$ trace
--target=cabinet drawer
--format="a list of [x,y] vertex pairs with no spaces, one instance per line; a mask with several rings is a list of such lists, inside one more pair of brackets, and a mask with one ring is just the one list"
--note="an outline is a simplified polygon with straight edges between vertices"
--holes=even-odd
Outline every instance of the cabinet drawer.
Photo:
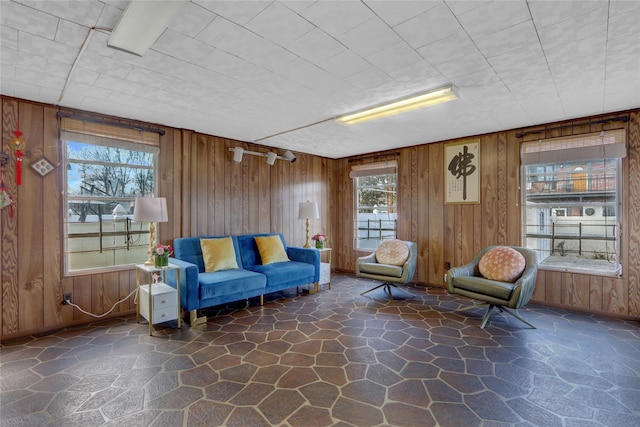
[[[156,324],[165,322],[177,319],[177,306],[171,307],[166,307],[155,309],[153,310],[152,315],[153,320],[151,324]],[[143,312],[141,306],[141,313],[148,321],[149,319],[147,314]]]

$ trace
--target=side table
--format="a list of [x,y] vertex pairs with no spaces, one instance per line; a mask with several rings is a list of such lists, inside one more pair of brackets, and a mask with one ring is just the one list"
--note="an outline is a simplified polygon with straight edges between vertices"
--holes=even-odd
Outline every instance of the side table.
[[324,248],[322,249],[317,249],[320,253],[321,260],[320,267],[320,272],[319,285],[328,284],[328,288],[331,289],[331,275],[332,253],[332,248]]
[[[138,289],[139,300],[136,306],[136,320],[139,324],[141,314],[146,318],[149,324],[149,335],[153,335],[153,325],[155,324],[177,319],[177,327],[181,329],[180,296],[180,287],[174,288],[166,284],[166,271],[172,270],[176,270],[177,279],[177,283],[180,284],[180,267],[171,263],[165,267],[156,267],[152,265],[136,264],[136,285]],[[140,273],[147,273],[148,279],[148,285],[140,285]],[[153,278],[154,273],[160,274],[163,283],[154,283]],[[143,304],[143,298],[145,298],[145,303]]]

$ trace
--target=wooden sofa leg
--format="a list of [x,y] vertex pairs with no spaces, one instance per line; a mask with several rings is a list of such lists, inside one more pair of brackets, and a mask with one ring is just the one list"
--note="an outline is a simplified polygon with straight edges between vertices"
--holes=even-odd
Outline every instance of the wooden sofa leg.
[[190,313],[190,326],[193,327],[197,325],[206,323],[207,321],[207,317],[205,316],[198,317],[197,312],[197,310],[191,310]]

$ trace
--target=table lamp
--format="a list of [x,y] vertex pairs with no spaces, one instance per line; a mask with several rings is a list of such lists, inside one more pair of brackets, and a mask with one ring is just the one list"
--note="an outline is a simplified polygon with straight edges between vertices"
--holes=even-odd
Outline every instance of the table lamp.
[[152,251],[155,245],[155,222],[168,222],[168,216],[166,202],[166,198],[162,197],[136,197],[135,201],[133,219],[137,221],[149,222],[149,255],[148,260],[143,264],[148,265],[154,265]]
[[306,242],[303,248],[309,248],[311,247],[309,239],[309,231],[310,219],[319,219],[319,212],[317,203],[308,201],[306,202],[300,202],[299,207],[299,212],[298,219],[306,219]]

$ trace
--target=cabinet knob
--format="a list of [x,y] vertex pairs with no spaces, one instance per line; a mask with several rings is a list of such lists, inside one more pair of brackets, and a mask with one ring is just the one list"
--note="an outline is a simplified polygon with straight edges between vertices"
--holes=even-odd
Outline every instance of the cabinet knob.
[[164,303],[166,303],[166,300],[162,299],[164,300],[161,300],[161,304]]

